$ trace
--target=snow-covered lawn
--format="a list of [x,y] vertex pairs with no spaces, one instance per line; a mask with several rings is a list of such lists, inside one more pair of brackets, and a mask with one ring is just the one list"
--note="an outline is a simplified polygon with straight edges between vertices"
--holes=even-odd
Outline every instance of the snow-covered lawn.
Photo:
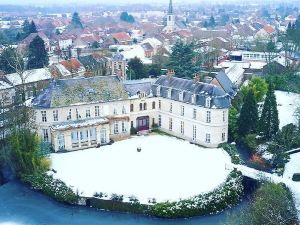
[[291,93],[280,91],[275,91],[276,98],[278,106],[280,124],[280,128],[290,123],[295,123],[296,121],[294,116],[293,115],[297,107],[300,106],[300,94],[298,94],[290,92]]
[[[134,137],[130,139],[114,143],[113,145],[73,152],[60,154],[55,153],[51,154],[52,166],[57,172],[54,177],[62,179],[67,184],[73,186],[73,189],[83,192],[82,196],[91,196],[96,192],[105,192],[109,196],[113,193],[122,194],[127,197],[131,195],[135,196],[143,203],[147,203],[149,198],[155,198],[157,202],[168,200],[176,200],[190,197],[202,193],[211,191],[224,182],[230,171],[225,169],[225,164],[230,164],[230,157],[225,151],[218,149],[201,148],[188,142],[171,137],[156,135]],[[137,153],[137,147],[141,147],[142,151]]]
[[296,206],[298,210],[298,214],[300,219],[300,182],[298,182],[292,181],[293,174],[296,173],[300,173],[300,153],[297,153],[290,155],[290,160],[285,166],[285,171],[283,177],[291,182],[289,186],[294,195],[296,202]]

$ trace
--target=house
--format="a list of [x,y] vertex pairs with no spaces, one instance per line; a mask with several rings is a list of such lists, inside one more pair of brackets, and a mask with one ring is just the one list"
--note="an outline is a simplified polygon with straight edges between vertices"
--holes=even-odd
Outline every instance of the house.
[[87,73],[91,76],[103,76],[108,74],[109,70],[109,59],[105,57],[95,53],[93,54],[79,57],[79,60],[85,68],[86,72],[86,76],[87,74]]
[[228,110],[230,106],[230,96],[220,88],[215,85],[174,77],[174,71],[168,71],[168,75],[162,75],[156,80],[122,81],[116,76],[100,76],[85,78],[76,78],[53,81],[33,102],[33,106],[36,116],[37,131],[43,140],[52,144],[55,151],[64,150],[71,151],[104,145],[114,141],[129,138],[131,129],[140,133],[149,131],[156,124],[163,131],[194,143],[209,147],[215,147],[222,143],[227,141],[228,127]]
[[111,34],[112,39],[113,39],[115,44],[126,45],[128,45],[132,44],[132,40],[130,36],[125,32],[118,32],[120,33],[115,33]]
[[26,38],[19,43],[18,47],[22,49],[25,49],[29,47],[29,45],[33,40],[36,36],[38,36],[44,41],[45,47],[46,50],[49,51],[51,50],[50,43],[50,41],[48,37],[42,32],[37,32],[39,33],[33,33],[29,34]]
[[120,79],[125,80],[127,79],[126,69],[127,65],[127,61],[123,55],[123,54],[118,53],[114,55],[109,62],[110,64],[110,66],[109,67],[112,75],[117,75]]
[[71,74],[72,77],[79,76],[84,76],[85,70],[84,66],[81,64],[79,60],[75,58],[70,58],[72,59],[61,61],[62,62],[58,62],[65,67]]
[[256,33],[254,37],[257,39],[269,39],[273,37],[273,36],[276,32],[276,30],[271,26],[267,25],[265,26]]

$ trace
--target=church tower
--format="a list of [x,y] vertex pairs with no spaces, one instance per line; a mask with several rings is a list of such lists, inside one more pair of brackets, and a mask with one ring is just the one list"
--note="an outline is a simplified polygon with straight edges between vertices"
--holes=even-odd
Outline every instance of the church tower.
[[172,0],[170,0],[169,3],[169,7],[167,17],[167,24],[165,28],[164,29],[165,32],[170,33],[175,31],[175,15],[173,13],[173,9]]

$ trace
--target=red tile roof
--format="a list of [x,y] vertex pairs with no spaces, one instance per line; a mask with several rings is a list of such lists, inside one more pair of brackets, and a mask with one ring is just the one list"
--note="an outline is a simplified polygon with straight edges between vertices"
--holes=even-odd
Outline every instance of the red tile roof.
[[77,70],[81,67],[81,63],[75,58],[71,58],[70,60],[65,60],[60,62],[60,64],[62,64],[66,69],[70,71],[73,70]]
[[264,26],[264,28],[263,28],[266,32],[270,34],[276,31],[275,30],[273,27],[269,26]]
[[114,38],[119,42],[127,41],[131,41],[131,38],[127,33],[123,32],[118,32],[120,33],[116,33],[112,34],[113,39]]

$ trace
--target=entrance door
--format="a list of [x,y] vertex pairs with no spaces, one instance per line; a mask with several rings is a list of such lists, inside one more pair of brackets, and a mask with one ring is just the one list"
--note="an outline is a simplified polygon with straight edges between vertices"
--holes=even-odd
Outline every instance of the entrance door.
[[137,121],[137,131],[149,130],[149,116],[144,116],[142,117],[138,117],[136,123]]
[[59,150],[64,150],[65,148],[65,143],[64,134],[60,134],[58,137],[58,140]]

